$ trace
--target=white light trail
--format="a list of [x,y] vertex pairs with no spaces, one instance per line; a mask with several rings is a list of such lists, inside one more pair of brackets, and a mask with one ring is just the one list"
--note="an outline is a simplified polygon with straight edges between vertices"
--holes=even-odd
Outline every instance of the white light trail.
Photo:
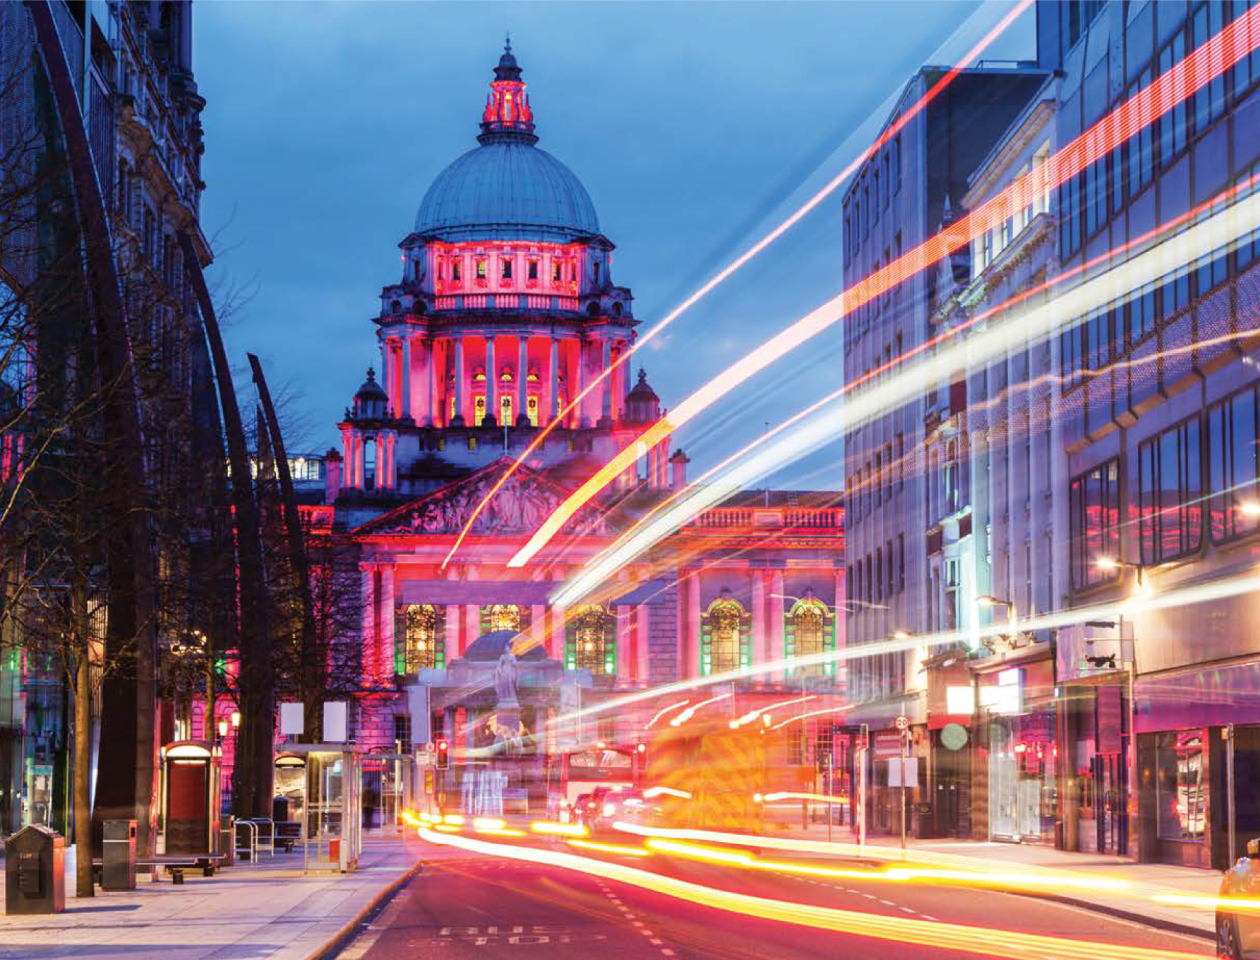
[[966,338],[938,348],[937,353],[906,364],[894,376],[845,397],[843,388],[831,395],[830,402],[812,405],[823,410],[703,487],[696,486],[645,523],[637,526],[592,560],[550,597],[552,604],[573,605],[644,551],[701,513],[774,471],[833,441],[860,424],[906,404],[921,392],[925,383],[945,382],[959,371],[976,368],[1058,332],[1100,306],[1128,298],[1144,285],[1191,265],[1200,255],[1236,244],[1239,237],[1260,226],[1260,194],[1253,194],[1099,275],[1061,293],[1043,305],[1012,313]]

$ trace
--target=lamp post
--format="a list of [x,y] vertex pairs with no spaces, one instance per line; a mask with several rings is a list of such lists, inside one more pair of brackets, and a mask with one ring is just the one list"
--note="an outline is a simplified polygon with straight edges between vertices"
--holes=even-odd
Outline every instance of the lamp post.
[[1009,629],[1008,638],[1008,645],[1014,647],[1017,634],[1017,618],[1015,605],[1012,601],[995,597],[990,595],[977,596],[975,601],[976,605],[983,608],[1003,607],[1005,610]]

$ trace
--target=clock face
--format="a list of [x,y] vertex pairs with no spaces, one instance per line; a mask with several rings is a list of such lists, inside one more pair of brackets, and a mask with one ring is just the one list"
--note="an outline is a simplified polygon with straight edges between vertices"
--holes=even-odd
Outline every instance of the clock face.
[[941,728],[940,741],[942,745],[951,750],[959,750],[967,743],[968,735],[966,728],[956,723],[950,723]]

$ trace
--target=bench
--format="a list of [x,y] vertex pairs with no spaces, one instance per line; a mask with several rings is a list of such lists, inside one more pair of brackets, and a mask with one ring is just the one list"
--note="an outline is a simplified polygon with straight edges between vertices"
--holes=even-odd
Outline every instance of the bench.
[[[201,868],[204,877],[212,877],[221,862],[224,858],[224,854],[211,854],[156,856],[137,860],[137,868],[146,867],[159,871],[164,868],[170,873],[174,884],[183,884],[185,870]],[[103,861],[99,858],[93,858],[93,869],[98,883],[103,869]]]

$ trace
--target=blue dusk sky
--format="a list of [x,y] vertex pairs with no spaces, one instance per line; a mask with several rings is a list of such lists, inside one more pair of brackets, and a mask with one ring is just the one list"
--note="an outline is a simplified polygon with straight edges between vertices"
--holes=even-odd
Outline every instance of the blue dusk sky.
[[[841,169],[876,132],[892,98],[919,65],[962,53],[1005,7],[963,2],[661,3],[202,2],[195,5],[195,73],[206,107],[202,226],[218,251],[210,281],[232,306],[226,334],[243,399],[249,397],[245,351],[258,353],[285,405],[291,450],[321,452],[337,441],[335,425],[377,353],[373,323],[381,286],[400,278],[398,242],[408,233],[427,186],[449,162],[475,144],[480,110],[507,30],[528,84],[541,146],[569,165],[591,193],[604,232],[617,244],[613,279],[632,288],[642,331],[723,265],[814,183]],[[666,407],[840,288],[839,192],[716,295],[677,321],[641,359]],[[840,384],[841,336],[835,334],[791,355],[677,439],[700,465],[714,462],[766,422],[776,422]],[[842,472],[833,452],[798,465],[774,480],[785,485],[837,487]],[[1031,22],[1023,22],[989,52],[992,57],[1031,57]]]

